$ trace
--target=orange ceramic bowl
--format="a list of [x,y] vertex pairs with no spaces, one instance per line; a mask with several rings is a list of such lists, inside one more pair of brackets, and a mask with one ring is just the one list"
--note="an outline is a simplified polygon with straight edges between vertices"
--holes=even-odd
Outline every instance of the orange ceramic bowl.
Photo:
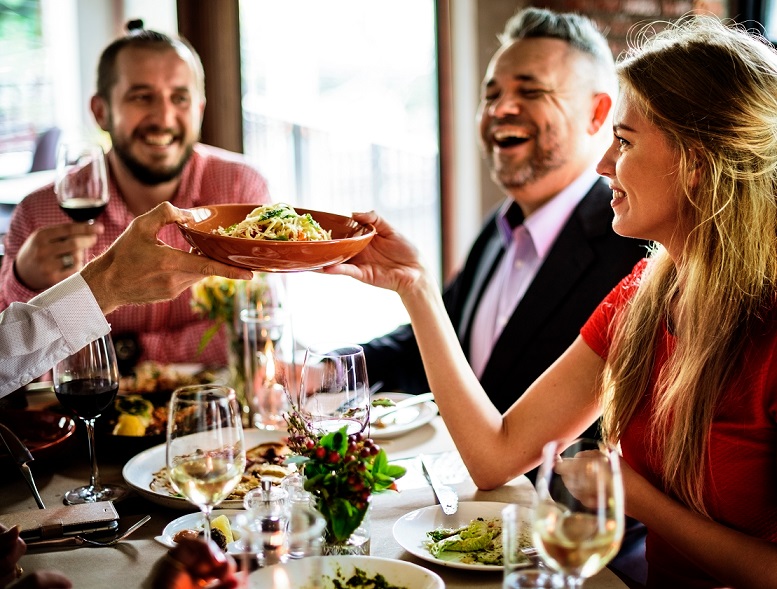
[[282,241],[260,240],[222,236],[211,232],[220,226],[227,227],[243,220],[256,206],[248,204],[232,204],[197,207],[190,210],[195,221],[177,224],[182,234],[194,250],[210,258],[232,265],[264,272],[291,272],[313,270],[336,264],[349,259],[366,247],[377,231],[372,225],[361,224],[349,217],[314,210],[294,208],[301,215],[309,212],[324,230],[331,231],[332,239],[327,241]]

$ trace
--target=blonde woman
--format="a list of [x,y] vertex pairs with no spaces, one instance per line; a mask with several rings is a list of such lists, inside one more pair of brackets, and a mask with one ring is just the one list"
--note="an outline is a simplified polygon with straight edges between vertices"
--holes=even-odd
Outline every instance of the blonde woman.
[[[397,291],[410,314],[433,392],[447,425],[475,482],[483,489],[496,487],[539,464],[541,446],[550,439],[573,439],[602,414],[605,438],[620,443],[625,461],[626,512],[647,525],[648,588],[777,588],[777,53],[763,41],[710,17],[689,17],[644,41],[618,64],[622,91],[614,115],[614,141],[597,168],[613,189],[614,230],[622,235],[653,240],[655,248],[596,310],[574,343],[503,416],[491,405],[464,358],[432,277],[426,272],[413,247],[372,212],[356,218],[376,224],[379,233],[368,249],[348,263],[328,270]],[[553,100],[553,88],[547,88],[541,100]]]

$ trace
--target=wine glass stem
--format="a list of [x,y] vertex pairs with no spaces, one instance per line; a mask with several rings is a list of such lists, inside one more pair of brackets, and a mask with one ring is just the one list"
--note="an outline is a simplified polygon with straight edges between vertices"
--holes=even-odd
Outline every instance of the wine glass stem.
[[90,419],[84,419],[87,432],[89,453],[91,466],[91,472],[90,485],[94,490],[98,490],[102,489],[96,457],[95,448],[95,441],[94,430],[95,418]]
[[211,537],[211,507],[202,507],[202,511],[205,518],[204,527],[204,539],[206,543],[210,541]]
[[566,578],[566,585],[567,589],[582,589],[584,581],[584,578],[579,576],[573,575],[567,575]]

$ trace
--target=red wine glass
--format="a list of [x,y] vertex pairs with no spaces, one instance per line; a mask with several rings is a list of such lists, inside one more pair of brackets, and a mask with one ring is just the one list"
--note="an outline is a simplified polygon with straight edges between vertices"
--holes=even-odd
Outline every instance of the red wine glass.
[[69,505],[122,499],[128,491],[125,487],[118,485],[105,485],[101,483],[96,458],[94,428],[95,421],[113,402],[118,391],[119,377],[115,350],[109,334],[95,340],[83,348],[56,364],[53,370],[53,376],[56,397],[61,404],[84,422],[86,426],[91,466],[90,484],[68,491],[64,497],[64,502]]
[[101,214],[108,204],[109,196],[105,158],[102,147],[98,143],[80,142],[67,142],[60,145],[57,152],[57,158],[55,190],[60,208],[74,221],[93,223],[95,218]]

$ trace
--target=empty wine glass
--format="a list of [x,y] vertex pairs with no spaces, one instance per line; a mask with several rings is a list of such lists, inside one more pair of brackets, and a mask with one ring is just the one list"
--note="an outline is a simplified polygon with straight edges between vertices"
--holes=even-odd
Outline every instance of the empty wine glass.
[[75,221],[93,223],[95,218],[101,214],[108,204],[109,194],[107,171],[103,149],[99,144],[82,141],[61,143],[57,151],[55,190],[60,208]]
[[237,403],[234,390],[226,386],[212,385],[193,385],[175,389],[170,401],[167,432],[166,459],[170,480],[173,488],[201,510],[205,519],[205,540],[210,540],[211,530],[210,518],[213,508],[229,495],[241,479],[246,465],[246,457],[241,413]]
[[96,420],[107,407],[111,405],[118,391],[119,377],[115,351],[110,335],[106,335],[95,340],[83,348],[56,364],[53,370],[53,378],[56,397],[60,403],[84,422],[86,426],[91,466],[91,476],[89,485],[77,488],[66,493],[63,500],[67,504],[77,504],[120,499],[126,495],[128,489],[119,485],[103,485],[100,480],[95,451],[94,425]]
[[301,412],[321,434],[338,430],[346,425],[348,434],[364,431],[369,421],[369,387],[366,364],[363,349],[357,345],[345,346],[322,346],[306,349],[300,380],[299,408]]
[[534,543],[542,559],[546,564],[564,575],[569,588],[581,588],[586,579],[600,571],[618,552],[624,534],[624,494],[618,454],[615,450],[596,440],[578,439],[570,444],[556,440],[546,444],[543,451],[543,461],[536,480],[538,502],[534,513],[533,530]]

